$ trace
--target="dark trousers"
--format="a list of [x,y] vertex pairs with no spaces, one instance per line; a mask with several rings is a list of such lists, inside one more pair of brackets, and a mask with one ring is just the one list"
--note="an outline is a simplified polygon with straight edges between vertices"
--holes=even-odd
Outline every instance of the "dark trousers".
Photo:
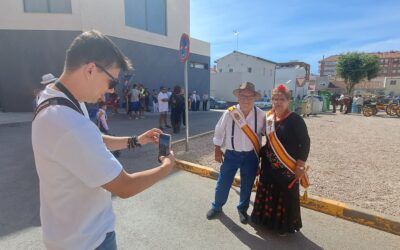
[[182,114],[182,110],[180,109],[172,109],[171,112],[171,123],[173,130],[174,133],[178,133],[180,132],[181,122]]
[[203,100],[203,111],[207,111],[207,106],[208,100]]
[[196,101],[192,101],[191,105],[191,109],[192,111],[196,111]]

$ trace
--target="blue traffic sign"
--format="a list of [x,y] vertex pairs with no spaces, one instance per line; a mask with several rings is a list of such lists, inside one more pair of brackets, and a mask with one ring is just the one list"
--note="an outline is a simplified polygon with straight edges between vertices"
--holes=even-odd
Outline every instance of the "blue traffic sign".
[[179,49],[179,59],[180,59],[182,63],[184,63],[188,60],[189,56],[189,52],[190,44],[189,36],[185,33],[183,33],[180,40]]

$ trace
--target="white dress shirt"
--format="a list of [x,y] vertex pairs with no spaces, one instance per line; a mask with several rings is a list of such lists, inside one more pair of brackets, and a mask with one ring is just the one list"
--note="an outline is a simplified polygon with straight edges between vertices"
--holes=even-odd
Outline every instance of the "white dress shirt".
[[[242,129],[235,124],[234,129],[234,148],[233,148],[231,139],[232,133],[232,123],[233,121],[230,114],[228,110],[226,110],[216,125],[215,130],[213,141],[214,145],[219,146],[225,145],[225,148],[229,150],[234,150],[240,152],[246,151],[250,151],[254,149],[252,142],[250,140],[242,130]],[[265,127],[265,112],[260,109],[256,107],[255,109],[257,113],[257,129],[256,133],[261,145],[261,134]],[[254,107],[245,119],[249,127],[254,131],[255,127],[255,114]],[[240,107],[239,103],[236,107],[240,112]]]

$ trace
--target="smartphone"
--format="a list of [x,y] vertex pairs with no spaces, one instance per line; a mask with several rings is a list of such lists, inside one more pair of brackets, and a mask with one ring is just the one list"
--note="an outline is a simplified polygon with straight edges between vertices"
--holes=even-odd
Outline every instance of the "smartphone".
[[159,162],[161,162],[160,159],[161,156],[166,156],[170,154],[171,146],[171,136],[170,134],[166,134],[162,133],[164,134],[160,134],[159,141],[159,151],[158,158]]

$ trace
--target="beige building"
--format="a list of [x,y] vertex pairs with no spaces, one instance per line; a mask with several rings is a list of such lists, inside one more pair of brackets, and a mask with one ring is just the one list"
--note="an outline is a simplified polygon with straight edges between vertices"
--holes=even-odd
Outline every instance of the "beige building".
[[[377,77],[400,77],[400,51],[390,51],[388,52],[383,52],[369,53],[369,54],[378,56],[380,64],[380,70]],[[320,76],[328,76],[331,78],[336,78],[336,67],[339,55],[333,55],[322,59],[319,63],[319,70]]]
[[384,82],[385,93],[386,95],[399,96],[400,94],[400,77],[385,77]]

